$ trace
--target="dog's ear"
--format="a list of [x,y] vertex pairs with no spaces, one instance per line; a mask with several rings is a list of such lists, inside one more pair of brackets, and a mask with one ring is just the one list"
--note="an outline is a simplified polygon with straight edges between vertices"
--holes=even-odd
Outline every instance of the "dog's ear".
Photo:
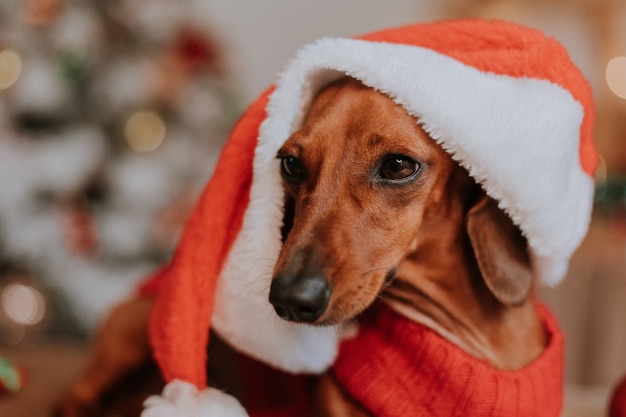
[[533,277],[529,255],[527,248],[527,242],[519,230],[505,213],[498,207],[496,201],[483,194],[476,204],[469,209],[467,216],[467,230],[480,271],[488,288],[501,303],[510,306],[520,305],[527,299],[531,290]]

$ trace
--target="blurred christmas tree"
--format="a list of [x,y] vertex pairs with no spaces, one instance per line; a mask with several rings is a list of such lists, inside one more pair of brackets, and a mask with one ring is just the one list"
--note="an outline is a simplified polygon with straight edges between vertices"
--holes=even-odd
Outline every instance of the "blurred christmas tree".
[[197,195],[211,171],[213,163],[237,111],[224,72],[220,51],[208,28],[200,22],[190,1],[149,0],[1,0],[0,5],[0,294],[0,343],[20,340],[26,327],[41,320],[39,332],[80,333],[90,329],[112,303],[130,292],[136,281],[170,255],[181,226]]

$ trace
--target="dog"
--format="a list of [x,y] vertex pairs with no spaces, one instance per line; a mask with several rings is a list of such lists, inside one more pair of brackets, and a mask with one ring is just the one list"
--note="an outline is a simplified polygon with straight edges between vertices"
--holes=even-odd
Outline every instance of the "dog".
[[[275,264],[269,298],[279,318],[314,325],[358,322],[360,315],[374,304],[383,304],[399,315],[433,331],[468,354],[502,371],[522,370],[542,354],[549,340],[533,297],[533,278],[526,240],[509,218],[454,159],[436,143],[402,107],[384,94],[347,77],[326,86],[312,102],[301,127],[286,141],[277,154],[286,195],[282,250]],[[71,417],[98,408],[104,394],[126,376],[149,363],[147,324],[151,300],[137,297],[116,308],[98,335],[88,370],[58,405],[56,416]],[[312,396],[318,416],[339,417],[367,416],[372,414],[348,394],[332,371],[318,377]]]
[[[325,89],[313,102],[301,129],[291,136],[278,153],[289,205],[293,206],[293,221],[276,264],[269,297],[278,315],[284,319],[316,324],[340,323],[354,318],[379,298],[401,314],[432,329],[474,356],[501,370],[520,370],[540,355],[548,341],[532,300],[532,276],[526,241],[511,221],[450,156],[434,142],[405,110],[388,97],[351,79],[345,79]],[[330,373],[321,380],[321,404],[326,406],[321,414],[331,416],[359,416],[367,414],[356,404],[350,404]]]

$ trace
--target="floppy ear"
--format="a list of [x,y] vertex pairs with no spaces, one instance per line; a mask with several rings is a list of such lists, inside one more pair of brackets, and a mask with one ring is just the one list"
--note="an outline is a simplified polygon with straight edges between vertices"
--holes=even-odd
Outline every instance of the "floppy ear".
[[526,240],[510,219],[497,205],[496,201],[484,194],[472,208],[468,211],[466,225],[469,238],[480,270],[487,286],[497,299],[504,304],[510,306],[520,305],[528,298],[532,285],[533,278]]

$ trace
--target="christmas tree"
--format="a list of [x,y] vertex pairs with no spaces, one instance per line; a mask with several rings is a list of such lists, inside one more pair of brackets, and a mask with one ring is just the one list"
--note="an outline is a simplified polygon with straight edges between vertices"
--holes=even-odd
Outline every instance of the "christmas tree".
[[0,342],[18,342],[29,327],[41,333],[86,333],[112,304],[131,291],[137,280],[168,259],[176,242],[180,228],[197,195],[212,170],[212,164],[238,110],[224,72],[222,54],[213,34],[195,15],[197,9],[187,1],[79,0],[3,0],[0,4],[0,295]]

